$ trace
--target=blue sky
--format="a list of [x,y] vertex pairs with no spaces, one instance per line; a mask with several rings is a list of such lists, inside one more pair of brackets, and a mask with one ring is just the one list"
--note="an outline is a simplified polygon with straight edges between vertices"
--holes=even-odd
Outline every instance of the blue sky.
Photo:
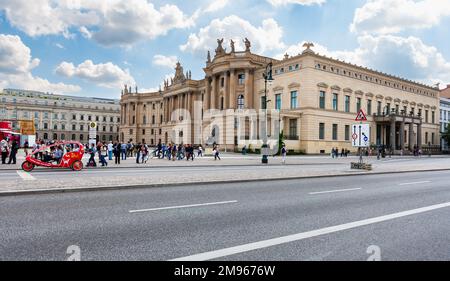
[[216,46],[216,39],[224,37],[228,48],[230,38],[237,41],[237,49],[243,49],[242,39],[247,36],[252,43],[252,52],[280,58],[284,53],[295,55],[302,51],[303,41],[315,42],[314,50],[320,53],[428,84],[440,82],[442,86],[450,83],[450,0],[248,0],[238,1],[226,0],[166,1],[134,0],[125,1],[115,0],[33,0],[0,0],[0,87],[20,88],[75,95],[119,98],[121,85],[126,84],[148,91],[157,89],[164,79],[173,74],[174,63],[179,60],[186,70],[192,70],[193,79],[202,79],[207,50],[213,51]]

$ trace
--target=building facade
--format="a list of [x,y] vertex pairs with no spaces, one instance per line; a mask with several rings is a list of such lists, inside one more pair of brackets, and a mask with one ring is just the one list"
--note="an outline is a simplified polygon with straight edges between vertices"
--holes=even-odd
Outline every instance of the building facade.
[[[164,88],[156,93],[137,93],[126,87],[122,93],[121,104],[122,120],[120,132],[122,142],[131,139],[155,144],[160,141],[164,143],[173,142],[179,143],[182,136],[184,142],[198,144],[209,144],[212,140],[223,147],[237,149],[254,139],[260,139],[261,119],[265,109],[279,113],[278,124],[274,123],[269,113],[267,133],[277,140],[279,131],[284,133],[287,150],[300,151],[308,154],[329,153],[332,148],[355,150],[351,144],[351,127],[360,108],[366,113],[371,132],[369,141],[374,145],[383,145],[398,152],[412,150],[425,144],[439,145],[439,121],[436,116],[439,105],[439,89],[316,54],[311,48],[313,44],[305,44],[306,49],[301,54],[291,57],[287,55],[281,60],[261,56],[251,53],[249,40],[245,40],[246,50],[236,52],[231,41],[231,52],[226,52],[222,46],[223,40],[218,40],[218,46],[212,59],[209,53],[204,70],[205,78],[201,80],[192,80],[188,71],[185,75],[181,66],[177,64],[175,76],[171,81],[164,81]],[[267,84],[263,76],[269,63],[272,65],[273,83]],[[212,126],[214,114],[223,116],[218,126]],[[180,123],[189,123],[187,127],[180,126]],[[263,145],[260,140],[255,146]],[[253,118],[253,111],[258,117]]]
[[88,98],[62,95],[50,94],[41,92],[13,89],[4,89],[0,94],[0,120],[11,120],[15,127],[18,120],[33,120],[36,130],[36,139],[51,140],[74,140],[88,143],[89,122],[97,122],[97,139],[103,141],[118,140],[120,117],[120,109],[119,100],[96,98]]
[[[440,101],[440,129],[441,133],[446,131],[450,123],[450,98],[448,98],[441,96]],[[449,144],[443,139],[441,139],[441,144],[442,150],[447,151],[449,150]]]

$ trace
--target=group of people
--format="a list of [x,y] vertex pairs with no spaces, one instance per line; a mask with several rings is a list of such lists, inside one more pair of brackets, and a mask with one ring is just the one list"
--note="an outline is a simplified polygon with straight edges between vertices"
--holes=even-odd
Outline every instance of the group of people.
[[[178,144],[171,143],[167,145],[165,144],[158,143],[156,150],[152,153],[159,159],[167,159],[170,161],[181,160],[186,159],[187,161],[191,160],[194,161],[195,156],[196,158],[195,147],[191,144]],[[197,149],[197,157],[203,157],[203,148],[200,144]]]
[[[19,149],[19,145],[17,141],[15,140],[8,140],[7,138],[3,138],[0,143],[0,147],[2,164],[16,164],[16,159],[17,153]],[[8,163],[7,161],[8,158]]]
[[350,152],[349,150],[342,148],[341,151],[336,147],[337,148],[332,148],[331,153],[332,158],[338,158],[339,156],[342,157],[348,157],[348,156]]

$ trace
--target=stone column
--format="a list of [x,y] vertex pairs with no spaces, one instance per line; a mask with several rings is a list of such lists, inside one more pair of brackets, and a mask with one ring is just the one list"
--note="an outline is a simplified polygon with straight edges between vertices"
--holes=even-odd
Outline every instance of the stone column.
[[400,144],[402,152],[403,152],[405,148],[404,131],[405,125],[405,121],[403,118],[403,120],[400,124],[400,134],[399,136]]
[[409,147],[410,151],[413,151],[414,145],[414,124],[412,121],[409,125]]
[[228,71],[225,71],[224,74],[224,110],[228,109],[229,107],[230,94],[229,91],[229,84]]
[[229,108],[236,108],[237,99],[236,94],[236,78],[235,71],[236,70],[232,69],[230,71],[230,85],[229,92],[230,96],[229,101]]
[[213,109],[217,109],[216,103],[217,104],[216,100],[217,94],[217,79],[216,75],[213,75],[212,78],[212,84],[210,104],[210,108]]
[[422,122],[420,122],[417,126],[417,145],[419,149],[422,149]]
[[250,80],[249,70],[247,68],[245,71],[245,79],[244,96],[244,108],[246,109],[250,107],[250,94],[249,90],[250,86],[249,80]]
[[396,125],[395,118],[391,118],[390,133],[390,144],[393,151],[395,151],[396,147]]
[[210,98],[211,94],[210,85],[210,79],[211,78],[207,77],[205,79],[205,92],[203,102],[203,108],[205,111],[209,109],[210,107]]

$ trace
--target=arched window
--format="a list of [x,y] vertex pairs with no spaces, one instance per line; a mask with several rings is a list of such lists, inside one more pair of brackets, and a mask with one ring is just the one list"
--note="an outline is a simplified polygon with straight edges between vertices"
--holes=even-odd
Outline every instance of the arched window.
[[224,97],[221,97],[220,108],[222,110],[224,110]]
[[143,124],[146,124],[147,123],[147,119],[145,114],[143,117]]
[[65,140],[65,134],[61,134],[61,140]]
[[71,140],[75,140],[76,139],[76,135],[74,134],[72,134],[72,136]]
[[53,140],[57,140],[58,138],[57,134],[55,132],[53,135]]
[[80,141],[83,141],[84,139],[84,135],[82,134],[80,134]]
[[239,109],[244,109],[244,97],[243,95],[239,95],[238,98],[237,102],[238,108]]
[[48,138],[48,134],[46,133],[45,132],[43,136],[44,140],[47,140]]

